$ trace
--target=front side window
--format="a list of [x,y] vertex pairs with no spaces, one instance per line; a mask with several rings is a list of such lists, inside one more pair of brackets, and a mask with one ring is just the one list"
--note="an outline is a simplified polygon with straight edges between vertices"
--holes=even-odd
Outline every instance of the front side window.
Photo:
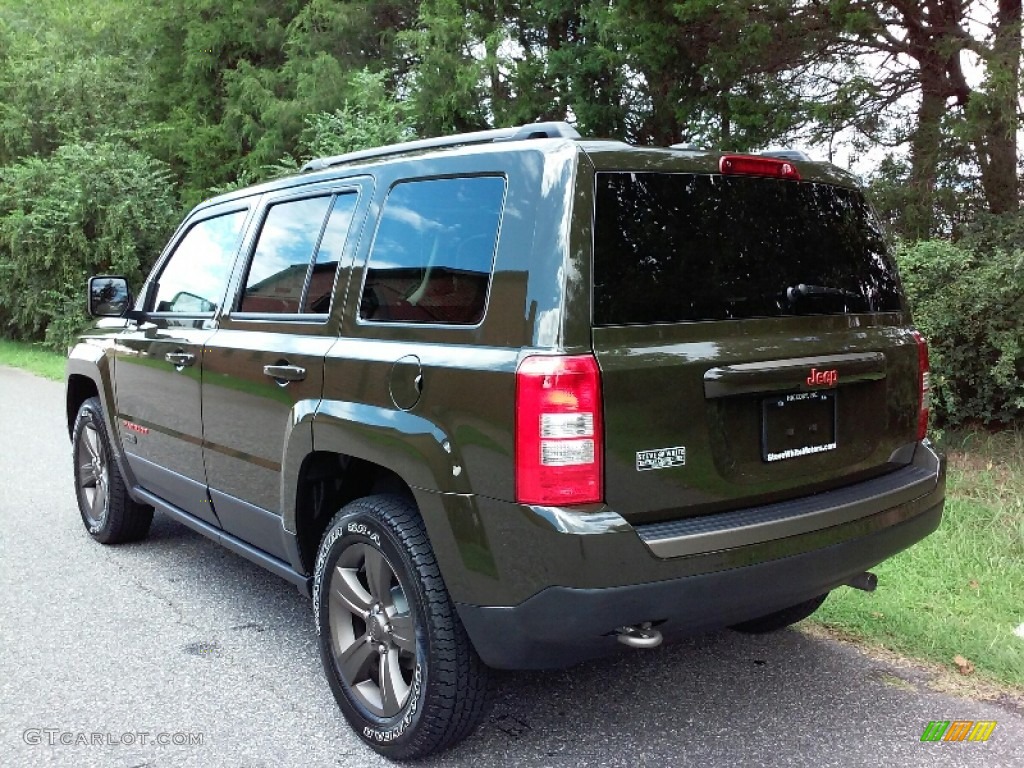
[[498,177],[435,179],[400,183],[393,188],[384,204],[368,263],[360,307],[360,318],[380,322],[391,322],[470,325],[478,323],[483,317],[493,264],[505,193],[505,179]]
[[247,212],[242,210],[200,221],[192,226],[179,243],[159,276],[154,311],[185,314],[211,314],[217,310],[224,294],[232,269]]

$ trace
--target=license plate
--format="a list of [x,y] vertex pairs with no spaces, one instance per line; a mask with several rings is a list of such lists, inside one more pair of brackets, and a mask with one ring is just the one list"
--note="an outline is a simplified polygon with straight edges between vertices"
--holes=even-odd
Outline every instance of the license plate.
[[762,456],[764,461],[773,462],[836,450],[836,392],[832,390],[792,393],[762,400]]

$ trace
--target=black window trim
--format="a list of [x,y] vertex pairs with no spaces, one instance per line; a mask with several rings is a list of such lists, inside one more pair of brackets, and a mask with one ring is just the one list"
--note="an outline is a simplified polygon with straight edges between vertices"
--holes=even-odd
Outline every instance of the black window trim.
[[[508,199],[509,181],[507,172],[495,171],[439,174],[400,178],[391,183],[377,209],[374,231],[361,266],[362,273],[360,286],[355,299],[354,319],[357,327],[464,330],[469,331],[480,328],[486,319],[491,297],[497,257]],[[473,178],[500,178],[505,183],[495,240],[483,309],[479,321],[474,324],[453,323],[368,320],[361,316],[360,307],[368,275],[369,260],[372,255],[382,220],[382,214],[393,190],[401,184],[448,179],[470,179]]]

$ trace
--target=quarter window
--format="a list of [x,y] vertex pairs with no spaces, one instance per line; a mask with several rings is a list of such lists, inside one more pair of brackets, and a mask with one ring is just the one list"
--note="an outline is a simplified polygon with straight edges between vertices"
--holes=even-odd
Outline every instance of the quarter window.
[[192,226],[179,243],[161,273],[153,311],[186,314],[210,314],[216,311],[224,295],[239,243],[247,211],[243,210],[199,221]]
[[483,317],[504,201],[505,181],[500,176],[438,179],[400,183],[392,189],[384,205],[368,262],[360,309],[361,319],[388,322],[447,324],[477,324]]

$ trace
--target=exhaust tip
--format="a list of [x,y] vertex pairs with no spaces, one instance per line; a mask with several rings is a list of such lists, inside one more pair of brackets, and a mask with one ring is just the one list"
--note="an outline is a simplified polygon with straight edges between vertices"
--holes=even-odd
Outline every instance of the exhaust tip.
[[619,642],[629,647],[637,649],[651,649],[659,646],[663,639],[661,632],[652,628],[651,622],[645,622],[637,626],[624,626],[616,629],[615,633]]
[[847,586],[867,592],[872,592],[876,590],[878,580],[876,574],[869,572],[865,572],[852,577],[846,582]]

